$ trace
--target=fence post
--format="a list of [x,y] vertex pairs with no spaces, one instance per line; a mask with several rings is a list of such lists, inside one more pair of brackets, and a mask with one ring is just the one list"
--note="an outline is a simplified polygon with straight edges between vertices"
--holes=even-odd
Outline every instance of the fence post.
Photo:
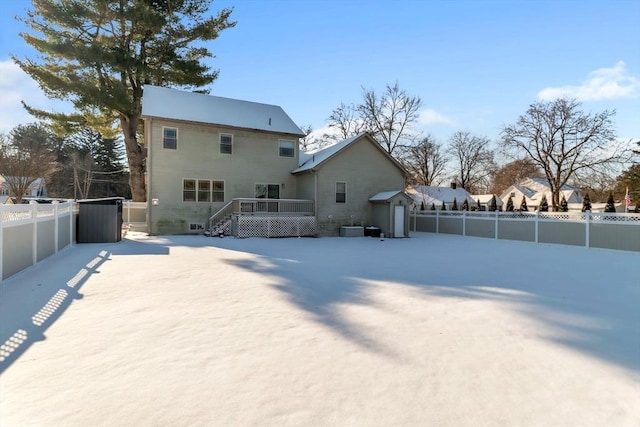
[[498,212],[496,209],[495,214],[495,239],[498,239],[499,227],[498,216]]
[[52,203],[54,210],[54,253],[57,253],[59,249],[58,237],[59,235],[59,218],[58,201],[53,201]]
[[463,236],[466,236],[466,212],[464,211],[462,212],[463,228]]
[[68,201],[69,207],[69,214],[70,222],[69,220],[70,225],[69,230],[69,246],[72,247],[73,245],[73,241],[74,221],[74,205],[72,201]]
[[38,212],[38,206],[36,202],[29,202],[32,204],[31,209],[31,215],[33,223],[32,244],[32,265],[35,265],[37,262],[37,242]]
[[589,211],[585,211],[585,217],[586,231],[585,236],[586,234],[586,241],[585,243],[587,248],[591,247],[590,246],[590,220],[591,212]]
[[438,235],[439,231],[439,216],[440,214],[438,210],[436,210],[436,232]]
[[0,282],[2,282],[3,278],[3,227],[4,211],[7,209],[3,206],[5,205],[0,205]]
[[539,243],[539,211],[536,211],[535,220],[535,243]]

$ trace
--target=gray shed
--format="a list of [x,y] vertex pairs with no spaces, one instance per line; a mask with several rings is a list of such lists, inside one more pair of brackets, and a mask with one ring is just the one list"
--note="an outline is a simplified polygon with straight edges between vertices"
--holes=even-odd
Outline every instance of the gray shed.
[[123,220],[122,213],[123,202],[124,198],[120,197],[111,197],[113,198],[90,199],[78,200],[79,209],[76,236],[77,243],[109,243],[121,241],[122,235],[122,224]]
[[377,193],[368,200],[373,206],[372,212],[373,221],[373,225],[379,228],[385,236],[393,238],[409,237],[409,222],[410,206],[413,201],[412,198],[401,190]]

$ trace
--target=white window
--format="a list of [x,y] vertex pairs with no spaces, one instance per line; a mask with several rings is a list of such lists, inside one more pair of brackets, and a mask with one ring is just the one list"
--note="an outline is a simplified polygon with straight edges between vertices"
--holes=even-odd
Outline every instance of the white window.
[[197,193],[196,190],[196,179],[183,179],[183,202],[195,202]]
[[207,180],[185,179],[183,181],[183,202],[220,202],[224,201],[224,181],[216,180]]
[[212,180],[212,201],[215,202],[222,202],[225,200],[224,195],[224,181],[218,181],[214,180],[213,182]]
[[295,144],[293,141],[279,140],[279,156],[282,157],[295,157]]
[[233,136],[234,135],[228,134],[220,134],[220,153],[225,154],[232,154]]
[[279,194],[280,184],[256,184],[255,189],[255,198],[260,198],[279,199]]
[[346,182],[336,182],[336,203],[346,203]]
[[198,180],[198,188],[197,201],[200,202],[209,202],[211,197],[211,181],[207,180]]
[[178,133],[177,128],[163,127],[163,149],[177,149]]

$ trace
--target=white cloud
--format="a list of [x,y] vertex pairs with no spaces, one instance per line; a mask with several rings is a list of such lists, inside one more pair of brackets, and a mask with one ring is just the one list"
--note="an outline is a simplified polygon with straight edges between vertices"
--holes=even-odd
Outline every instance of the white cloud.
[[575,98],[581,101],[593,101],[622,98],[630,98],[640,96],[640,78],[629,73],[624,62],[620,60],[614,67],[608,68],[601,68],[589,73],[588,79],[578,86],[549,87],[542,90],[538,93],[538,97],[543,100],[551,100],[563,97]]
[[17,125],[35,122],[37,119],[30,115],[22,106],[21,101],[25,101],[29,105],[38,108],[47,110],[68,111],[69,109],[60,101],[48,99],[33,79],[19,68],[11,59],[8,59],[0,61],[0,132],[8,132]]
[[421,110],[418,120],[418,122],[422,124],[426,124],[430,125],[437,124],[449,126],[456,126],[456,122],[452,119],[432,109],[427,109],[422,111]]

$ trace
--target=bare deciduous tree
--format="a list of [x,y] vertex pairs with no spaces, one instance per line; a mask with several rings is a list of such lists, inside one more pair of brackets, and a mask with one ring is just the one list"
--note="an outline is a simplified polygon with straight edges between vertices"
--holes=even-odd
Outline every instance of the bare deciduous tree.
[[12,130],[7,144],[3,144],[0,148],[0,173],[3,177],[11,195],[16,198],[17,203],[22,203],[22,199],[28,193],[31,186],[37,179],[42,178],[46,181],[58,168],[55,152],[51,150],[50,141],[46,140],[47,135],[42,127],[35,125],[17,126]]
[[328,126],[337,130],[339,137],[348,138],[364,131],[371,133],[385,150],[392,155],[396,154],[396,148],[405,145],[411,145],[418,136],[412,132],[412,125],[417,121],[422,102],[418,96],[410,96],[396,84],[387,86],[383,94],[379,96],[374,90],[362,89],[362,103],[355,105],[342,103],[333,111],[328,119]]
[[360,116],[357,105],[352,104],[348,104],[341,103],[338,107],[334,109],[327,120],[328,126],[336,131],[339,138],[346,139],[365,131],[365,124]]
[[445,169],[448,160],[441,150],[441,145],[436,143],[435,139],[430,135],[428,135],[415,145],[404,147],[403,151],[402,162],[406,169],[411,175],[410,182],[414,184],[431,186],[440,184],[442,175]]
[[472,193],[477,193],[489,188],[489,178],[497,168],[494,159],[494,152],[488,148],[490,143],[489,138],[474,136],[468,131],[459,131],[450,136],[448,152],[456,164],[457,178],[461,186],[468,191]]
[[398,145],[409,145],[415,140],[416,135],[412,133],[412,124],[417,121],[422,102],[418,96],[409,96],[405,90],[401,90],[397,81],[393,86],[387,85],[384,93],[378,97],[374,90],[363,90],[363,102],[357,108],[365,124],[365,128],[373,134],[390,155],[393,155]]
[[325,133],[320,136],[314,135],[311,125],[306,125],[300,127],[305,135],[304,137],[300,138],[300,149],[306,152],[315,150],[323,148],[329,145],[333,142],[337,142],[337,137],[329,135]]
[[585,113],[579,109],[581,104],[573,99],[559,99],[551,102],[532,104],[524,115],[521,115],[515,124],[504,127],[502,131],[502,142],[505,153],[521,156],[524,152],[542,170],[551,188],[553,210],[557,212],[560,202],[560,189],[571,179],[578,179],[585,173],[601,173],[616,162],[621,160],[626,151],[624,146],[616,141],[612,121],[615,111],[606,110],[597,114]]
[[524,179],[542,177],[541,171],[537,165],[535,165],[531,159],[526,158],[524,159],[519,159],[506,164],[498,169],[492,177],[492,181],[490,193],[499,195],[510,186],[516,184]]

